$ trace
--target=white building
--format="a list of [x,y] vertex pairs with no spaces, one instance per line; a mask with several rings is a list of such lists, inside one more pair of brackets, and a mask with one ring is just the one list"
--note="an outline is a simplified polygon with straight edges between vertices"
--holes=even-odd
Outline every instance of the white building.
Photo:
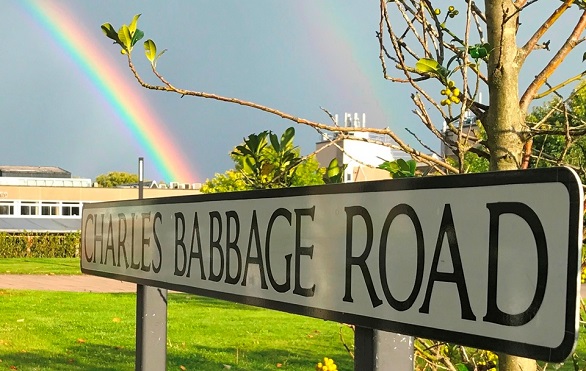
[[[393,161],[399,158],[411,159],[405,153],[392,149],[383,143],[389,143],[389,138],[381,136],[377,136],[370,133],[360,131],[350,132],[350,135],[358,139],[343,139],[331,145],[331,137],[323,137],[321,141],[316,144],[316,150],[319,150],[316,156],[321,166],[327,167],[333,158],[338,158],[338,163],[346,165],[344,173],[344,183],[349,182],[388,179],[390,178],[388,171],[375,168],[385,161]],[[365,128],[366,120],[365,114],[360,118],[357,113],[354,114],[344,113],[343,127]],[[361,139],[368,139],[382,143],[379,144],[360,140]],[[338,115],[336,115],[335,120],[338,124]]]
[[[97,187],[90,179],[80,178],[72,178],[69,172],[57,167],[15,166],[0,166],[0,232],[44,232],[61,233],[81,230],[81,212],[84,204],[93,202],[132,199],[138,198],[138,185],[125,187],[109,188]],[[185,184],[173,183],[168,186],[152,182],[144,185],[144,198],[199,194],[200,184]]]

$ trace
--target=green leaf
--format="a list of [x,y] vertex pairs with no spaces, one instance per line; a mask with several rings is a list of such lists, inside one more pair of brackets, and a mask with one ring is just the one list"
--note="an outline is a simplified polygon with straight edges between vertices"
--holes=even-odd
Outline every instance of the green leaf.
[[290,146],[294,138],[295,134],[295,129],[292,127],[288,127],[282,135],[281,138],[281,143],[283,147],[287,147]]
[[246,146],[240,145],[235,148],[235,150],[231,153],[238,156],[252,156],[253,154],[253,152]]
[[387,170],[391,175],[399,171],[400,169],[398,165],[395,161],[391,162],[390,161],[386,161],[384,162],[377,167],[380,169]]
[[486,43],[482,43],[484,44],[477,44],[469,47],[468,52],[470,56],[474,59],[483,59],[487,57],[489,55],[490,51],[490,44]]
[[141,15],[142,14],[136,14],[133,18],[129,26],[129,30],[131,34],[134,34],[137,28],[137,24],[138,20]]
[[410,174],[413,174],[413,176],[415,175],[417,166],[417,162],[416,161],[411,159],[412,160],[407,161],[407,163],[409,166],[409,170]]
[[149,39],[144,42],[144,44],[145,54],[147,58],[151,63],[153,65],[155,65],[155,61],[157,57],[157,52],[156,45],[154,41],[150,39]]
[[338,162],[337,158],[333,158],[330,162],[326,170],[326,174],[328,178],[332,178],[337,176],[340,174],[341,170],[338,164]]
[[246,157],[243,162],[242,164],[243,166],[242,170],[246,173],[248,174],[252,174],[254,173],[255,163],[253,159],[249,157]]
[[131,49],[131,43],[132,39],[131,38],[130,31],[127,25],[122,25],[118,31],[118,37],[121,42],[122,46],[124,47],[125,51],[129,52]]
[[168,49],[165,49],[159,53],[155,59],[155,63],[156,61],[156,60],[162,56],[167,50]]
[[392,178],[396,178],[415,177],[416,168],[417,164],[416,161],[412,160],[405,161],[404,159],[398,159],[394,161],[386,161],[379,165],[378,168],[388,171]]
[[397,165],[398,165],[400,170],[405,171],[409,171],[409,166],[405,160],[403,159],[400,159],[396,160]]
[[438,62],[432,59],[424,58],[422,58],[417,62],[415,66],[418,71],[424,73],[440,74],[438,72],[441,67]]
[[137,42],[144,37],[144,32],[142,31],[143,30],[137,29],[132,36],[131,47],[133,47],[136,43]]
[[109,38],[118,43],[122,45],[118,36],[118,34],[110,23],[105,23],[101,25],[101,28],[104,34]]
[[456,370],[459,371],[469,371],[468,367],[464,364],[463,363],[459,363],[455,365]]
[[273,148],[277,153],[281,151],[281,148],[277,135],[276,135],[271,132],[269,135],[269,137],[271,144]]

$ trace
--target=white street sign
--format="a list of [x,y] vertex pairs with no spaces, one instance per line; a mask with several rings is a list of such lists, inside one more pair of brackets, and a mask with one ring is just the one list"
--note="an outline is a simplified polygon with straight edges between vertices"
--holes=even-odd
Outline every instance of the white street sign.
[[577,336],[583,201],[582,185],[575,173],[565,167],[522,171],[405,179],[324,186],[100,203],[83,206],[81,268],[86,273],[186,292],[409,335],[435,339],[549,361],[562,361],[571,353]]

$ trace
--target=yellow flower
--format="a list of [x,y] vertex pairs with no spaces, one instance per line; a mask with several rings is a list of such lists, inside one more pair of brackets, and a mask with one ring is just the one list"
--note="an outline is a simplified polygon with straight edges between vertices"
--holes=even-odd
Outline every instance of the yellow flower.
[[318,362],[316,366],[316,371],[338,371],[337,366],[334,362],[334,360],[327,357],[324,357],[323,362]]

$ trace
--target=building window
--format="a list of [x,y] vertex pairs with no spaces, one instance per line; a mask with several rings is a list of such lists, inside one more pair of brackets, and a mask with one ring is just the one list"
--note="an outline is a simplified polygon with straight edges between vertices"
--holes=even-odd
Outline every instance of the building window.
[[58,215],[59,213],[59,208],[56,203],[50,203],[46,202],[41,204],[41,214],[46,216],[53,215]]
[[21,205],[21,215],[38,215],[38,206],[36,203],[30,202],[22,202]]
[[0,215],[14,215],[14,206],[12,202],[2,202],[4,203],[0,203]]
[[76,203],[63,203],[61,209],[62,210],[61,214],[64,216],[79,216],[80,214],[80,205]]

